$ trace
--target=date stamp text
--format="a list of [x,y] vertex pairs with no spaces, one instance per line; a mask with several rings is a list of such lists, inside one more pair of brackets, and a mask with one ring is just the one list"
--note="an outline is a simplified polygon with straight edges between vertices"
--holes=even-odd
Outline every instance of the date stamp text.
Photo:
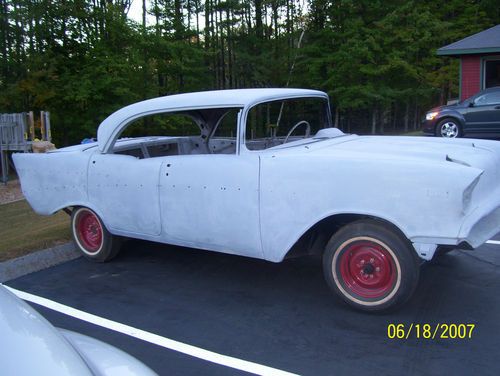
[[387,335],[389,339],[406,340],[411,338],[420,339],[471,339],[473,336],[475,324],[471,323],[463,323],[457,324],[453,323],[421,324],[414,323],[406,324],[401,323],[397,324],[392,323],[387,325]]

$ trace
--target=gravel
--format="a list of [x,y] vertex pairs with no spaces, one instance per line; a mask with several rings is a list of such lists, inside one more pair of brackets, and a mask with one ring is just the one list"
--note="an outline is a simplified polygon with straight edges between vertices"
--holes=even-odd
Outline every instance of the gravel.
[[19,180],[15,179],[17,180],[12,180],[7,182],[7,184],[0,184],[0,205],[20,200],[24,198],[21,189]]

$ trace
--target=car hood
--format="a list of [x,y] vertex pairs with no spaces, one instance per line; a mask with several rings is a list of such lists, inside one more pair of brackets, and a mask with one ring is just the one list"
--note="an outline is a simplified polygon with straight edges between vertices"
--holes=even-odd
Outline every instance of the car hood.
[[396,171],[403,171],[407,177],[415,174],[440,180],[453,177],[454,182],[460,182],[466,186],[481,175],[481,187],[488,189],[497,188],[500,177],[500,171],[497,166],[500,165],[500,143],[494,141],[470,139],[448,139],[428,137],[380,136],[368,136],[346,135],[339,137],[281,148],[268,149],[270,156],[278,155],[289,156],[309,155],[318,159],[318,163],[328,163],[333,160],[337,163],[352,163],[357,162],[366,166],[370,166],[380,174],[390,173]]
[[455,105],[445,105],[439,106],[432,108],[431,109],[427,111],[427,113],[432,112],[437,112],[442,111],[446,109],[452,109],[457,107],[457,104],[453,104]]
[[92,373],[78,353],[72,348],[58,331],[33,309],[4,288],[0,286],[0,331],[2,339],[0,341],[0,349],[2,368],[2,373],[9,375],[34,375],[38,374],[55,375],[92,375]]
[[341,155],[355,159],[364,158],[370,159],[399,161],[404,160],[408,163],[412,161],[420,163],[425,162],[440,162],[444,163],[451,162],[458,163],[464,166],[482,168],[486,167],[484,164],[486,160],[491,161],[492,157],[497,158],[500,150],[500,146],[491,141],[464,139],[455,139],[451,140],[438,138],[422,137],[387,136],[349,136],[335,140],[327,141],[324,145],[319,144],[309,148],[313,154],[320,154]]
[[448,184],[458,184],[464,188],[472,184],[477,200],[486,200],[499,188],[500,174],[500,144],[496,141],[469,139],[448,139],[425,137],[375,136],[357,136],[353,135],[330,140],[311,145],[307,151],[313,155],[325,157],[330,160],[345,161],[357,161],[363,164],[372,166],[381,174],[403,169],[405,176],[416,175],[429,179],[444,181],[448,180]]
[[0,358],[2,374],[11,375],[95,375],[106,376],[157,375],[136,359],[120,350],[95,339],[77,333],[55,328],[35,310],[0,284]]
[[441,112],[445,110],[457,110],[457,109],[466,107],[463,102],[459,102],[454,104],[438,106],[431,109],[427,111],[427,113],[432,112]]

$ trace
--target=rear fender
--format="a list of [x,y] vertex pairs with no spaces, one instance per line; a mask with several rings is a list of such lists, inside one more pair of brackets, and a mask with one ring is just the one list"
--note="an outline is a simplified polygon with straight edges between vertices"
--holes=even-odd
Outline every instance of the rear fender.
[[80,152],[68,153],[59,153],[54,153],[35,154],[29,153],[17,153],[12,155],[21,184],[22,191],[28,202],[36,213],[43,215],[50,215],[63,208],[75,205],[75,203],[84,203],[88,202],[87,186],[87,175],[88,165],[90,154]]

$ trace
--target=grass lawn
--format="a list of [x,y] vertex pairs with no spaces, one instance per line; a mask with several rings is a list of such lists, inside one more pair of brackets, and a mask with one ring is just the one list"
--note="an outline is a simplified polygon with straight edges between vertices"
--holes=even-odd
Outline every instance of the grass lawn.
[[68,215],[63,212],[59,212],[51,216],[41,216],[36,214],[25,200],[0,205],[0,262],[27,254],[34,251],[65,243],[71,239],[70,224],[70,219]]
[[403,133],[400,135],[409,136],[425,136],[425,135],[422,131],[418,130],[416,131],[411,131],[407,133]]

